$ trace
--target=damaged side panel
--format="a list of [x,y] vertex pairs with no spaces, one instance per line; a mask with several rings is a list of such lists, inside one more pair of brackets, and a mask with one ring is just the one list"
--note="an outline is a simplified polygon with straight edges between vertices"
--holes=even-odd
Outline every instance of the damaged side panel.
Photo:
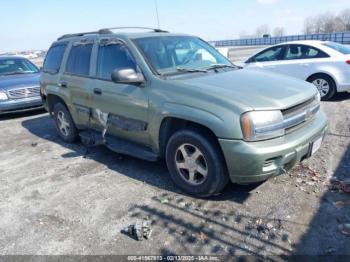
[[107,123],[112,125],[119,129],[127,131],[145,131],[147,128],[147,123],[142,121],[133,119],[127,118],[120,116],[112,114],[109,114],[108,117]]
[[91,109],[88,107],[76,104],[73,104],[78,116],[80,120],[80,122],[84,123],[88,123],[90,121],[91,113]]
[[133,119],[109,113],[102,112],[100,109],[95,109],[95,113],[98,121],[100,123],[102,127],[106,128],[108,126],[112,126],[118,129],[125,131],[146,131],[147,127],[147,123],[143,121]]

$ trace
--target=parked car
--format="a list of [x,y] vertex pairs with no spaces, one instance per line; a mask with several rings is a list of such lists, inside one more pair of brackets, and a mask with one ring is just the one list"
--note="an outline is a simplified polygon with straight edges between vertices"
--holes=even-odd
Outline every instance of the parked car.
[[0,56],[0,114],[18,112],[37,109],[43,107],[40,94],[40,86],[39,82],[40,74],[40,70],[35,65],[25,58],[12,56]]
[[333,42],[312,40],[308,41],[295,41],[278,44],[263,50],[249,58],[245,63],[244,67],[264,70],[287,75],[313,83],[319,90],[322,100],[328,100],[333,97],[336,92],[350,91],[350,47]]
[[303,81],[265,72],[238,69],[210,45],[197,37],[164,32],[157,29],[151,32],[131,33],[121,33],[116,29],[103,29],[96,32],[74,34],[62,36],[50,47],[45,61],[41,80],[42,98],[46,108],[54,120],[58,133],[65,142],[75,142],[79,136],[86,145],[105,145],[113,151],[151,161],[165,158],[171,177],[178,186],[187,193],[202,197],[219,194],[229,181],[245,184],[261,181],[280,174],[291,168],[297,163],[311,156],[321,145],[327,125],[325,114],[320,110],[320,96],[315,87]]

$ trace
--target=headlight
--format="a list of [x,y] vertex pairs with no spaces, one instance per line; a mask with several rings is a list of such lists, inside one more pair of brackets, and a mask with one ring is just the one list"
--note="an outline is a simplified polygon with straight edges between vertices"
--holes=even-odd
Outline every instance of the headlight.
[[0,101],[3,100],[8,100],[8,98],[6,94],[6,93],[0,91]]
[[276,110],[274,111],[255,111],[247,112],[241,115],[241,126],[244,138],[247,141],[256,141],[268,139],[285,135],[283,120],[283,116],[280,110]]

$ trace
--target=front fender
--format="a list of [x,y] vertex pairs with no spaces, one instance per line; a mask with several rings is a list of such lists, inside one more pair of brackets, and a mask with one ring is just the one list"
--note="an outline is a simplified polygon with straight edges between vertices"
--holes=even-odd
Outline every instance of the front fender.
[[150,132],[154,146],[155,144],[158,149],[159,143],[159,135],[162,122],[165,118],[171,117],[189,121],[205,126],[208,128],[219,138],[242,139],[242,134],[239,121],[239,116],[234,116],[234,112],[227,110],[223,110],[220,115],[218,115],[203,109],[177,103],[169,102],[163,103],[163,105],[161,110],[150,119],[149,126]]

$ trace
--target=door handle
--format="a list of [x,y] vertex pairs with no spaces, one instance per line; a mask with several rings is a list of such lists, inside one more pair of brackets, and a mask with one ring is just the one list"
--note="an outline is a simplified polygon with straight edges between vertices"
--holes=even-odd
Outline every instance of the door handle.
[[59,86],[63,88],[67,88],[68,86],[67,82],[61,82],[60,81]]
[[101,95],[102,94],[102,90],[99,88],[94,88],[93,90],[94,94]]

